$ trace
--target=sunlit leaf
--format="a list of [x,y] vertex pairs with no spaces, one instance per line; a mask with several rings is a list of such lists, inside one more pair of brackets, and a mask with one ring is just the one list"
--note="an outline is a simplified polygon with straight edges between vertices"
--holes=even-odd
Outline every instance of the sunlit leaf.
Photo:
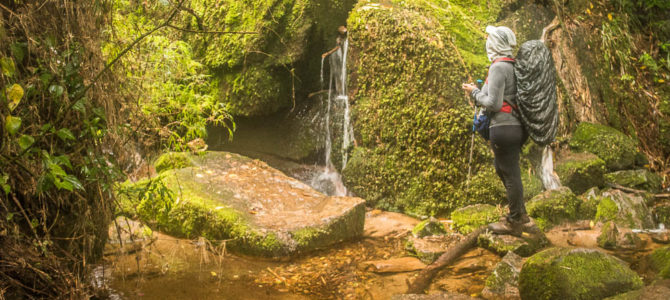
[[74,140],[75,138],[73,134],[70,130],[66,128],[63,128],[57,131],[57,135],[64,141],[70,140]]
[[73,184],[68,181],[62,181],[57,179],[53,181],[55,185],[58,189],[64,189],[70,191],[72,191],[74,187]]
[[28,135],[23,135],[18,139],[18,143],[21,149],[24,150],[28,148],[33,145],[35,141],[33,137]]
[[84,99],[81,99],[79,100],[73,104],[72,109],[74,109],[76,111],[82,112],[82,114],[85,110],[85,103]]
[[17,84],[13,84],[10,88],[7,89],[7,94],[9,103],[8,103],[10,110],[11,111],[12,111],[17,107],[21,100],[24,94],[24,90],[21,86]]
[[10,186],[7,182],[9,178],[8,175],[3,173],[3,174],[0,175],[0,188],[1,186],[6,195],[11,191],[11,187]]
[[4,58],[0,58],[0,68],[1,68],[4,75],[12,77],[15,72],[15,66],[14,61],[10,58],[2,57]]
[[65,182],[66,182],[70,183],[73,188],[79,190],[84,190],[84,188],[80,181],[75,177],[71,175],[68,175],[63,178]]
[[16,134],[20,128],[21,124],[21,118],[12,116],[11,115],[6,117],[5,122],[5,126],[6,130],[10,133],[10,135]]

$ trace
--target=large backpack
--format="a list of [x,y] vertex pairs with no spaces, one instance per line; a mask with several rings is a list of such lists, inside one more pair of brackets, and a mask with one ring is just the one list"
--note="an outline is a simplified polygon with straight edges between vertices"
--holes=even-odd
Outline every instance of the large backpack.
[[541,40],[531,40],[522,44],[517,54],[514,70],[517,84],[516,111],[530,137],[538,144],[543,146],[553,142],[557,132],[559,118],[556,97],[555,69],[551,53]]

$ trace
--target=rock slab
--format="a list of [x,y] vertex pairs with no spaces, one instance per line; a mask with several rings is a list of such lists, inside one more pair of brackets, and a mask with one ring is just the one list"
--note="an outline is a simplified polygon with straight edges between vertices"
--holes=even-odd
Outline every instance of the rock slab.
[[324,195],[301,182],[287,176],[263,162],[227,152],[207,152],[200,154],[180,154],[179,163],[174,168],[164,167],[158,177],[137,182],[124,184],[117,192],[127,213],[134,214],[154,228],[172,235],[190,238],[202,236],[211,240],[226,240],[228,249],[246,254],[270,257],[286,256],[327,246],[337,242],[362,235],[364,226],[365,214],[364,200],[356,197],[333,197]]
[[483,298],[492,300],[496,299],[511,300],[520,299],[518,284],[519,273],[523,264],[522,258],[513,252],[508,252],[498,264],[486,281],[485,287],[481,294]]

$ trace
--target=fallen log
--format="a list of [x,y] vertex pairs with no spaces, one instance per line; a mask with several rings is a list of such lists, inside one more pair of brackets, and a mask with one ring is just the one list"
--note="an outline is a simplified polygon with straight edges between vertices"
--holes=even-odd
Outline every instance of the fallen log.
[[424,293],[426,288],[428,287],[439,270],[452,263],[461,256],[476,245],[478,236],[484,231],[486,227],[480,227],[469,234],[462,240],[456,244],[443,254],[434,262],[421,271],[412,283],[408,284],[407,294],[417,294]]

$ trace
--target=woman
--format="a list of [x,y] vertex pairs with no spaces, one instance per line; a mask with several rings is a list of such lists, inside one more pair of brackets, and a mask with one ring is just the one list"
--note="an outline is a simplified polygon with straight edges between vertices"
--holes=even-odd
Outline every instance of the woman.
[[463,84],[462,88],[474,98],[476,105],[484,106],[490,117],[490,139],[495,158],[494,163],[497,174],[505,185],[509,209],[509,214],[499,222],[488,225],[489,229],[495,233],[520,235],[525,224],[531,222],[528,218],[523,200],[523,188],[520,173],[519,161],[521,148],[527,138],[526,134],[521,123],[513,113],[513,105],[516,99],[516,84],[512,53],[512,47],[516,45],[516,38],[511,29],[503,26],[498,27],[487,26],[486,31],[488,35],[486,43],[486,49],[489,60],[492,62],[486,82],[480,91],[474,84]]

